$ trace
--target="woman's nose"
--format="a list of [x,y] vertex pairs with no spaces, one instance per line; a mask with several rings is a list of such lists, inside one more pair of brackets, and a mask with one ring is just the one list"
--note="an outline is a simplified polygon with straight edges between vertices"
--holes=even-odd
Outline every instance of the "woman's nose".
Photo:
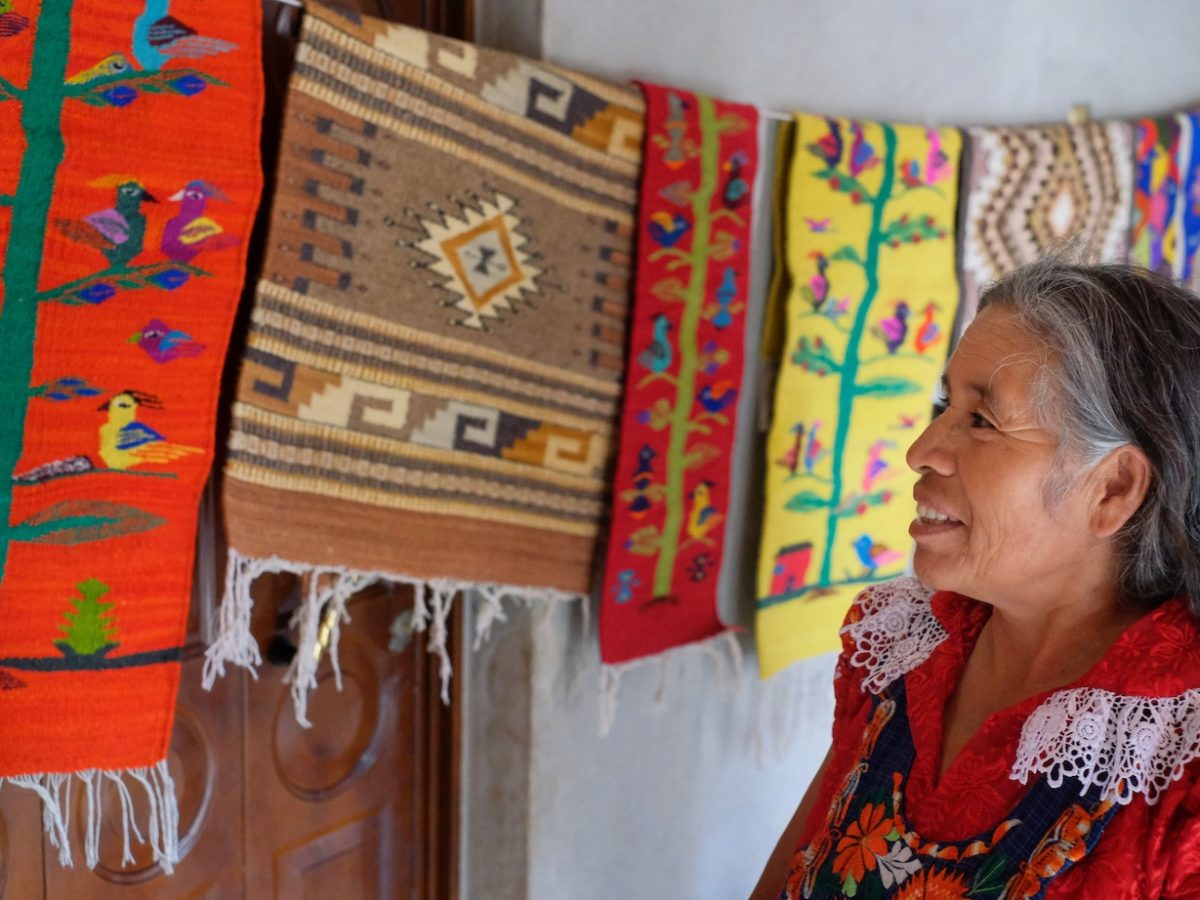
[[906,461],[910,468],[920,474],[931,473],[941,475],[951,475],[954,470],[954,458],[950,444],[952,426],[950,421],[953,411],[949,410],[932,420],[910,446],[906,455]]

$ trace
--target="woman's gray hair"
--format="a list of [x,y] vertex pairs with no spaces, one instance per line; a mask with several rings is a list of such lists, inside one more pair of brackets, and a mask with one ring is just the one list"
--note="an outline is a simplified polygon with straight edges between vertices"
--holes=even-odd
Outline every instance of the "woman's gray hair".
[[980,310],[993,306],[1009,309],[1047,347],[1053,360],[1036,379],[1032,400],[1040,423],[1061,435],[1060,458],[1048,493],[1061,494],[1073,483],[1072,472],[1082,474],[1118,447],[1131,444],[1143,450],[1152,465],[1152,479],[1142,505],[1117,535],[1119,595],[1123,601],[1151,607],[1175,595],[1185,595],[1194,614],[1200,616],[1200,406],[1200,297],[1145,268],[1129,265],[1081,266],[1050,259],[1023,267],[990,286],[981,299]]

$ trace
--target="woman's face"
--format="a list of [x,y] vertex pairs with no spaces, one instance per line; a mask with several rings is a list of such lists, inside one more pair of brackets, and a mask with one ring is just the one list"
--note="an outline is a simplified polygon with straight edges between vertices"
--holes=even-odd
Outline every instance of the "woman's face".
[[990,602],[1044,593],[1058,583],[1066,584],[1089,563],[1090,532],[1087,527],[1088,508],[1076,491],[1048,504],[1045,485],[1054,468],[1057,436],[1036,423],[1029,394],[1046,355],[1043,346],[1022,328],[1010,311],[993,307],[982,312],[968,328],[948,364],[944,378],[949,407],[929,425],[908,450],[907,463],[921,476],[913,491],[919,510],[909,529],[916,542],[914,566],[920,580],[936,590],[950,590]]

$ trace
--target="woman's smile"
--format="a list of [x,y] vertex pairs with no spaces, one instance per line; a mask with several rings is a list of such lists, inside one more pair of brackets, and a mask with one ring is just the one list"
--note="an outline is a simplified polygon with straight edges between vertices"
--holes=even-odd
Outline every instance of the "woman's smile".
[[964,523],[955,516],[930,499],[921,496],[922,492],[919,487],[913,490],[917,515],[909,526],[909,533],[914,539],[918,540],[952,532],[964,527]]

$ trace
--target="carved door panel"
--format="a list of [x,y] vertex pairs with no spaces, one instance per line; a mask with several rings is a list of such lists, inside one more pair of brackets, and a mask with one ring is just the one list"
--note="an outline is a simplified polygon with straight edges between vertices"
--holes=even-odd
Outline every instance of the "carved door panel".
[[[239,675],[219,681],[211,693],[200,688],[203,657],[199,644],[189,646],[189,657],[184,664],[168,763],[176,788],[180,816],[179,827],[181,863],[168,878],[153,861],[148,846],[131,841],[135,863],[122,867],[122,839],[119,795],[111,788],[101,790],[103,815],[98,866],[89,872],[81,857],[86,821],[82,789],[72,798],[72,841],[76,864],[71,868],[61,868],[50,845],[44,846],[45,897],[78,900],[97,898],[242,898],[243,823],[242,714],[245,675]],[[149,814],[146,795],[135,785],[131,789],[136,821],[146,823]],[[39,815],[21,819],[36,838],[41,836]],[[13,894],[21,900],[42,894]],[[24,861],[14,854],[14,860],[24,868]]]
[[[383,586],[364,592],[348,604],[352,622],[342,628],[339,648],[342,688],[339,692],[328,657],[318,669],[319,688],[308,699],[309,729],[297,725],[285,665],[264,665],[256,681],[239,672],[218,681],[211,694],[200,687],[201,643],[188,644],[169,760],[180,806],[180,863],[172,876],[164,876],[145,846],[133,842],[134,864],[121,866],[120,799],[114,791],[101,792],[104,808],[99,865],[90,872],[79,858],[73,868],[62,868],[42,835],[38,800],[23,789],[0,792],[0,900],[124,898],[287,898],[335,898],[454,897],[453,751],[458,729],[451,712],[436,701],[435,665],[420,641],[409,641],[398,653],[389,648],[390,626],[400,612],[411,607],[411,594]],[[287,581],[266,579],[258,599],[263,609],[278,609],[289,593]],[[73,846],[78,857],[83,842],[82,792],[73,797]],[[135,821],[147,821],[146,799],[134,790]],[[286,609],[272,618],[287,619]]]
[[283,683],[285,667],[266,667],[248,689],[245,754],[247,827],[246,860],[247,896],[258,898],[352,898],[423,896],[423,795],[425,756],[421,742],[428,665],[423,649],[410,642],[402,654],[389,651],[389,626],[409,601],[383,587],[366,592],[348,605],[353,622],[342,628],[338,653],[342,684],[339,692],[327,654],[318,670],[319,688],[310,696],[308,714],[312,728],[297,725],[289,686]]
[[23,900],[43,897],[43,876],[41,811],[38,799],[28,791],[8,787],[0,791],[0,900]]

